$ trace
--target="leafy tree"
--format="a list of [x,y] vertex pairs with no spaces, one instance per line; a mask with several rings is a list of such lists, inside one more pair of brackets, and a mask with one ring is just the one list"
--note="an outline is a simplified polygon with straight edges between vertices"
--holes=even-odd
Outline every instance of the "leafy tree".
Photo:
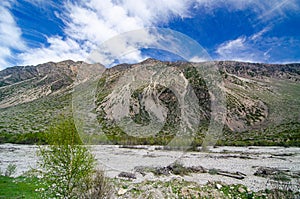
[[42,176],[42,181],[45,185],[46,188],[43,192],[43,197],[48,198],[88,198],[89,193],[94,193],[95,187],[102,186],[102,190],[97,198],[105,197],[106,193],[104,193],[108,186],[104,176],[97,173],[95,168],[96,164],[95,158],[89,151],[87,147],[82,144],[75,127],[73,120],[62,117],[54,126],[50,128],[47,134],[47,140],[48,146],[40,146],[39,155],[41,160],[40,164]]

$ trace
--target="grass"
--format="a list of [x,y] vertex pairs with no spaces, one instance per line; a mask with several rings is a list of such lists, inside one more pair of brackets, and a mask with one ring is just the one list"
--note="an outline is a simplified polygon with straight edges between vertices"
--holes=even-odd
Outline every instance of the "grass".
[[12,199],[13,198],[17,198],[19,199],[24,198],[28,199],[32,198],[36,199],[41,198],[39,193],[36,190],[43,187],[39,187],[38,180],[35,178],[19,177],[15,178],[4,176],[0,176],[0,199],[8,198]]
[[[299,196],[299,192],[291,192],[290,190],[279,187],[274,187],[274,189],[267,189],[256,192],[249,190],[246,186],[239,184],[226,184],[219,182],[209,182],[204,185],[200,185],[195,182],[191,182],[175,178],[169,181],[144,181],[140,183],[133,183],[132,181],[115,178],[113,179],[109,179],[113,186],[109,188],[113,192],[113,196],[119,196],[117,192],[120,189],[126,189],[125,195],[121,195],[121,198],[138,198],[142,197],[147,198],[151,198],[155,192],[159,191],[164,196],[174,198],[222,198],[226,199],[231,198],[252,199],[271,198],[291,198]],[[0,199],[12,199],[16,198],[21,199],[30,199],[32,198],[37,199],[41,198],[40,193],[36,190],[43,188],[39,185],[37,177],[20,177],[14,178],[10,177],[0,176]]]

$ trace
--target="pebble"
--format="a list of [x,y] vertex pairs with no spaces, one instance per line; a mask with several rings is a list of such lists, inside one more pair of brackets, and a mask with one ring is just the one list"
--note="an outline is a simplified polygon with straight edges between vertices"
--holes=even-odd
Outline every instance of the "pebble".
[[222,187],[222,185],[220,184],[216,184],[216,188],[219,189],[223,188]]
[[238,190],[239,193],[245,193],[246,191],[243,187],[239,187]]
[[127,191],[127,189],[121,188],[118,190],[118,195],[124,195]]

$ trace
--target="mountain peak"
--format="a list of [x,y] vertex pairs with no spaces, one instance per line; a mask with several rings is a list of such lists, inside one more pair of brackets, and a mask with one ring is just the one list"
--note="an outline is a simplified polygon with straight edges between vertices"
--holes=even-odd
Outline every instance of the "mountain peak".
[[148,58],[143,61],[139,63],[141,64],[150,64],[160,62],[162,61],[152,58]]

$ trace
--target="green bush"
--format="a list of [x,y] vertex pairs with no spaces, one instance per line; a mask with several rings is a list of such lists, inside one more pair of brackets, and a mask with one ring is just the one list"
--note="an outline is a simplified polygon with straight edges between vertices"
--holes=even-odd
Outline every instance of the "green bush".
[[10,177],[16,172],[16,168],[17,168],[15,164],[9,164],[6,169],[5,174],[6,177]]
[[17,133],[19,134],[8,133],[2,132],[4,133],[0,133],[0,144],[4,143],[23,144],[46,144],[46,140],[45,133],[41,132],[31,133],[33,132],[25,133]]
[[95,169],[96,161],[93,155],[89,151],[87,147],[83,145],[79,137],[72,119],[67,119],[63,117],[57,123],[57,124],[50,128],[47,134],[47,140],[48,146],[40,146],[39,155],[41,160],[40,164],[42,177],[41,181],[45,184],[46,189],[42,192],[43,198],[91,198],[86,195],[90,195],[101,186],[102,188],[98,193],[98,199],[102,195],[107,195],[108,191],[104,175],[99,175]]

